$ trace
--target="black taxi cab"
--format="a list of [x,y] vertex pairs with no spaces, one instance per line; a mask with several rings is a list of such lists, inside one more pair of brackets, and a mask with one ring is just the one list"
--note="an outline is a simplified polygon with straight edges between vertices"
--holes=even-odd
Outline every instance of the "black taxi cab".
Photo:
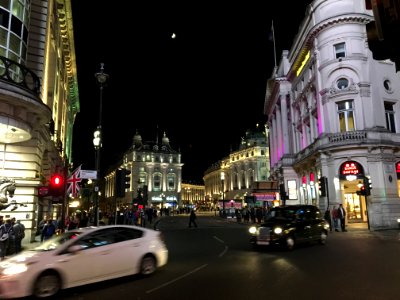
[[318,242],[323,245],[326,243],[329,230],[329,225],[324,219],[318,207],[311,205],[289,205],[275,207],[270,210],[267,215],[264,223],[254,225],[249,228],[250,238],[250,242],[254,247],[265,246],[282,246],[289,250],[294,249],[295,245],[308,242]]

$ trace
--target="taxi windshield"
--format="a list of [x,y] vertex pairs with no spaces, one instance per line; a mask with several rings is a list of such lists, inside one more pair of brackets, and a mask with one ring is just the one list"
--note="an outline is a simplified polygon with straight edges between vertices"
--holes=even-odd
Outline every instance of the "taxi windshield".
[[37,251],[48,251],[57,249],[59,246],[72,239],[76,239],[82,232],[78,231],[69,231],[60,235],[56,235],[40,244],[40,245],[30,250]]

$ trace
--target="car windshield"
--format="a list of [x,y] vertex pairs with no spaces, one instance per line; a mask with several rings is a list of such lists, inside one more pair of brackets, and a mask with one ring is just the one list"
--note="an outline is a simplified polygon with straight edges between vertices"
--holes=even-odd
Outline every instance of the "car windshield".
[[293,220],[296,218],[296,211],[295,209],[283,208],[273,208],[273,209],[269,211],[267,215],[267,219],[276,218],[286,219]]
[[59,246],[72,239],[76,239],[83,232],[77,231],[69,231],[60,235],[56,235],[40,244],[40,245],[30,250],[37,251],[48,251],[57,249]]

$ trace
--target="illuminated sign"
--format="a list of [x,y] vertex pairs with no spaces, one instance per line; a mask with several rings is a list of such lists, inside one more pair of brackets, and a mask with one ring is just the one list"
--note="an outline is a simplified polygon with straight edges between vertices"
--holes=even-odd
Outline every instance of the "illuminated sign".
[[276,193],[272,193],[274,192],[270,193],[256,193],[252,194],[256,197],[256,201],[272,201],[276,200]]
[[296,72],[296,76],[300,76],[299,75],[301,72],[305,65],[308,61],[310,57],[310,51],[308,51],[302,62],[300,66]]
[[396,172],[399,173],[400,173],[400,162],[397,162],[396,165]]
[[341,169],[340,171],[341,175],[358,175],[363,173],[363,170],[359,163],[353,161],[349,161],[342,164]]

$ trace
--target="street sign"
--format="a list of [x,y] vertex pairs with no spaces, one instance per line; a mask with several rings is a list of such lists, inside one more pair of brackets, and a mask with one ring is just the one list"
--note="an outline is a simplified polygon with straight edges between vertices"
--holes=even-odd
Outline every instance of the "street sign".
[[49,195],[49,187],[47,186],[41,186],[39,187],[38,188],[38,196],[40,197],[44,197],[48,195]]
[[80,174],[80,178],[85,179],[97,179],[97,171],[95,170],[82,170],[81,168]]

